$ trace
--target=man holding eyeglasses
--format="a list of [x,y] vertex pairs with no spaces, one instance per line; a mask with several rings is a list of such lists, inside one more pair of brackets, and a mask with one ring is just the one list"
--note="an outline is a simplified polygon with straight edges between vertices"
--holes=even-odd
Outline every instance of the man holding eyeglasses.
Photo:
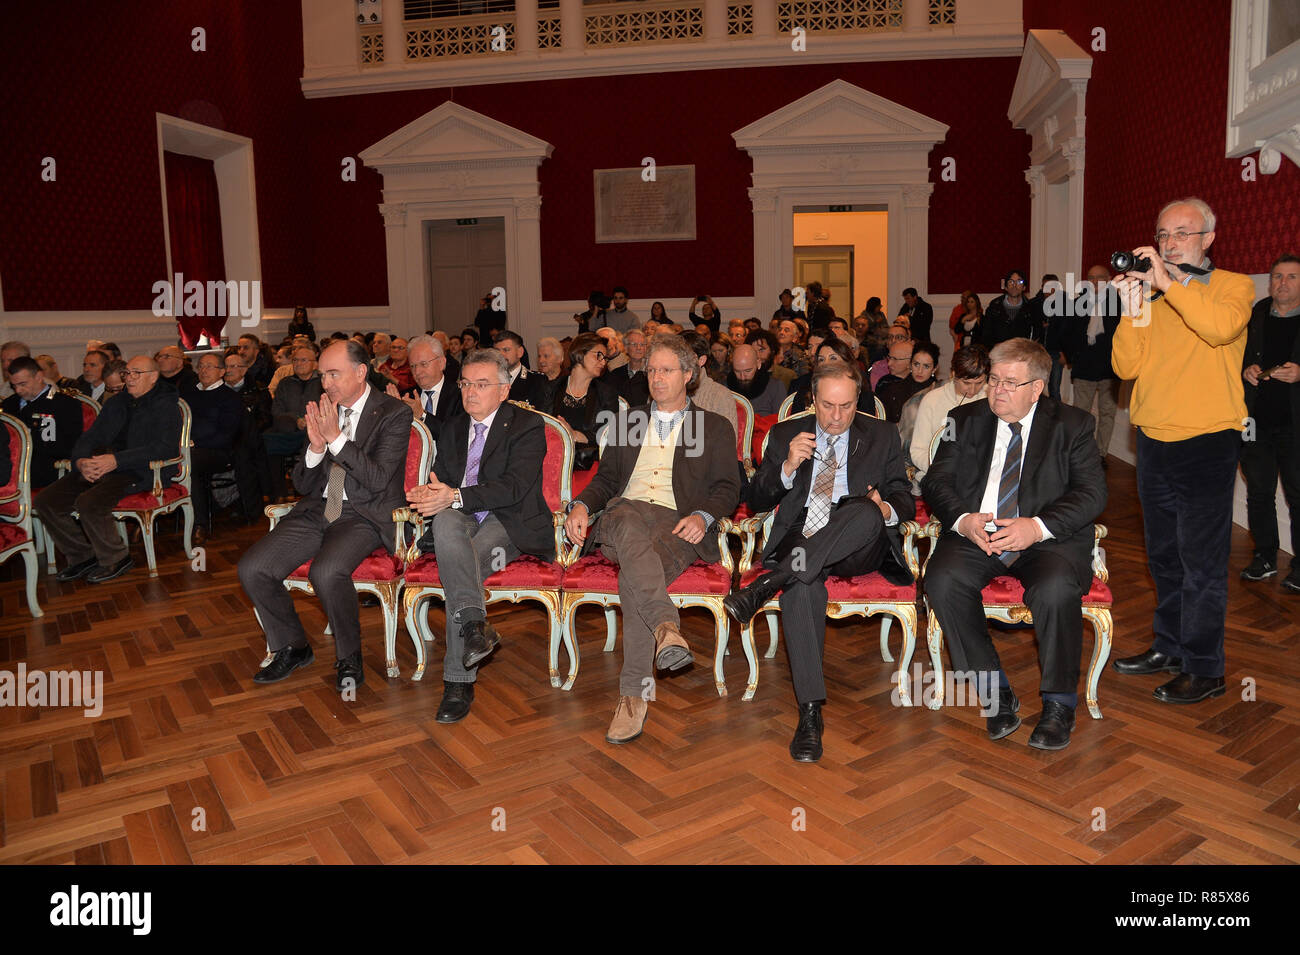
[[305,408],[307,447],[292,476],[302,498],[268,535],[254,544],[238,562],[240,582],[256,607],[273,660],[252,677],[257,684],[277,683],[314,660],[314,652],[282,581],[299,566],[310,559],[309,580],[323,607],[336,645],[336,689],[346,695],[364,682],[358,597],[352,583],[352,572],[376,549],[393,547],[396,530],[391,513],[405,504],[404,481],[411,420],[409,407],[368,385],[369,355],[363,343],[350,341],[333,343],[322,352],[320,362],[323,396]]
[[925,591],[947,639],[955,670],[976,677],[990,740],[1002,739],[1020,728],[1019,705],[988,632],[981,592],[993,578],[1009,574],[1024,586],[1024,601],[1032,613],[1038,643],[1042,712],[1027,745],[1048,751],[1066,748],[1074,725],[1082,651],[1082,598],[1090,587],[1094,523],[1106,504],[1107,492],[1094,436],[1095,422],[1090,414],[1044,395],[1053,362],[1044,347],[1025,338],[1013,338],[995,347],[989,356],[988,400],[951,409],[955,438],[942,441],[922,482],[923,497],[944,529],[927,568]]
[[440,723],[458,723],[470,712],[479,665],[500,646],[500,634],[487,623],[483,584],[487,577],[526,552],[552,562],[555,558],[554,520],[543,493],[543,467],[548,447],[542,416],[507,402],[510,387],[507,360],[499,350],[481,349],[470,352],[463,362],[459,387],[464,410],[444,423],[434,467],[427,483],[413,487],[407,496],[412,508],[432,520],[419,542],[421,550],[434,552],[445,594],[446,636],[443,677],[444,695],[435,718]]
[[900,521],[913,519],[915,511],[896,426],[856,412],[862,382],[857,367],[844,361],[818,364],[811,378],[814,414],[791,419],[773,426],[763,461],[751,484],[748,503],[756,513],[778,507],[761,561],[770,572],[723,599],[728,614],[744,627],[778,592],[799,713],[798,725],[789,749],[794,760],[813,763],[822,756],[822,704],[828,698],[822,669],[827,603],[826,579],[832,575],[851,577],[880,570],[893,584],[912,584],[896,529]]
[[1032,329],[1032,310],[1024,296],[1026,285],[1025,273],[1017,269],[1012,269],[1005,275],[1002,285],[1004,293],[991,301],[979,325],[977,342],[990,352],[997,344],[1010,339],[1020,337],[1030,338]]
[[[111,580],[130,570],[133,565],[129,550],[119,535],[112,512],[118,501],[126,495],[153,490],[153,473],[149,462],[177,458],[180,448],[182,418],[176,392],[159,381],[158,364],[145,354],[131,358],[126,371],[125,393],[108,398],[92,426],[81,435],[71,451],[72,472],[50,485],[36,497],[34,508],[57,547],[68,558],[68,566],[57,575],[62,582],[84,578],[93,584]],[[168,485],[178,469],[172,465],[161,472],[163,487]],[[80,514],[80,523],[73,515],[74,510]]]
[[1152,262],[1148,272],[1129,272],[1114,280],[1125,314],[1113,338],[1112,365],[1121,378],[1135,379],[1129,418],[1137,430],[1137,472],[1149,568],[1158,591],[1151,649],[1113,663],[1124,674],[1178,673],[1154,691],[1157,701],[1179,704],[1193,703],[1225,693],[1224,633],[1235,477],[1246,416],[1242,370],[1254,290],[1250,277],[1216,268],[1206,254],[1215,236],[1215,215],[1203,200],[1191,198],[1168,203],[1157,216],[1156,247],[1140,246],[1133,253]]

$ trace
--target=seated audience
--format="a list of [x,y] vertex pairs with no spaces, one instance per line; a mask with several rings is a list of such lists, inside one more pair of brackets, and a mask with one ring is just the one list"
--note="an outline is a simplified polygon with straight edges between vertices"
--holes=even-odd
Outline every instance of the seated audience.
[[91,398],[102,403],[105,388],[104,375],[110,360],[108,354],[99,349],[87,352],[83,360],[82,376],[78,378],[74,384],[74,389]]
[[873,365],[869,375],[874,393],[878,396],[890,385],[904,380],[910,373],[911,361],[914,343],[906,337],[906,331],[897,327],[891,331],[891,342],[883,373],[876,375],[880,361]]
[[[559,340],[553,337],[543,337],[538,342],[538,357],[539,371],[548,381],[553,383],[567,371],[565,351]],[[606,372],[610,377],[610,382],[614,383],[613,372]]]
[[126,362],[119,359],[111,359],[104,372],[104,389],[101,404],[111,396],[122,393],[125,389],[128,367]]
[[246,523],[256,523],[262,516],[263,497],[272,493],[266,448],[262,435],[270,429],[273,421],[272,396],[267,388],[245,378],[246,367],[236,349],[225,357],[225,382],[240,398],[246,410],[243,426],[236,444],[234,458],[235,472],[242,514]]
[[[398,337],[391,340],[388,359],[381,363],[375,370],[381,375],[394,383],[400,392],[412,391],[415,387],[415,380],[409,363],[408,344],[406,339]],[[372,387],[375,380],[371,377]]]
[[699,371],[687,387],[687,394],[694,405],[723,417],[731,425],[733,434],[738,433],[739,429],[737,407],[734,395],[725,386],[714,381],[707,373],[707,363],[710,357],[708,340],[705,336],[692,332],[684,332],[680,337],[689,345],[696,356]]
[[764,329],[749,333],[746,337],[746,343],[754,348],[761,368],[773,378],[780,383],[781,387],[787,390],[796,377],[792,370],[779,365],[774,362],[779,347],[776,336],[771,332]]
[[31,357],[29,345],[19,341],[8,341],[0,345],[0,374],[3,378],[3,396],[7,397],[13,393],[9,381],[8,367],[13,360],[19,357]]
[[735,349],[732,360],[732,371],[727,380],[727,388],[749,400],[756,416],[774,415],[778,413],[788,390],[766,370],[760,367],[756,347],[746,344]]
[[265,386],[268,385],[275,370],[272,361],[268,359],[263,350],[263,346],[258,336],[251,333],[246,333],[239,336],[237,343],[240,356],[247,366],[245,377]]
[[909,462],[915,467],[914,485],[917,491],[930,465],[930,447],[934,436],[948,421],[952,409],[985,399],[989,368],[988,355],[981,346],[975,345],[958,350],[953,356],[951,363],[951,376],[942,386],[927,393],[922,397],[913,426],[910,441],[904,445]]
[[400,397],[410,407],[416,420],[421,421],[429,430],[435,441],[440,440],[444,424],[462,411],[462,396],[456,380],[452,380],[446,373],[447,361],[441,343],[433,336],[421,335],[411,339],[408,347],[409,361],[417,387],[402,396],[390,382],[387,393],[391,396]]
[[319,402],[323,390],[321,377],[317,371],[317,360],[315,350],[304,345],[295,350],[292,364],[294,374],[282,380],[274,396],[272,409],[273,419],[271,430],[262,435],[267,451],[272,496],[278,503],[288,498],[285,471],[287,459],[301,451],[307,439],[306,424],[306,411],[308,406]]
[[159,383],[171,389],[178,394],[191,389],[197,384],[197,376],[187,363],[187,357],[179,346],[166,346],[154,356],[159,372]]
[[44,380],[60,391],[77,390],[75,380],[61,375],[56,361],[50,354],[39,354],[35,358],[42,372]]
[[602,378],[606,359],[604,339],[593,333],[582,333],[575,337],[569,352],[570,369],[568,375],[557,379],[551,392],[550,400],[542,409],[561,420],[575,443],[575,470],[589,470],[598,458],[599,429],[614,418],[618,409],[617,390]]
[[[119,533],[112,512],[121,497],[153,489],[152,461],[176,458],[180,451],[182,419],[176,391],[161,383],[157,363],[144,354],[131,359],[127,371],[126,393],[109,398],[92,426],[79,437],[71,452],[72,472],[55,481],[37,496],[33,507],[54,543],[69,562],[57,577],[64,582],[84,578],[93,584],[113,580],[134,566],[128,547]],[[175,465],[161,472],[165,487],[178,471]]]
[[607,326],[595,332],[604,340],[607,352],[606,373],[626,364],[627,358],[624,347],[624,339],[622,333],[615,329]]
[[649,389],[646,374],[646,362],[647,338],[644,332],[633,328],[624,336],[624,345],[628,360],[626,364],[608,372],[608,381],[631,407],[647,403],[649,399]]
[[479,665],[501,644],[500,634],[486,621],[483,582],[506,563],[526,553],[548,560],[555,560],[552,514],[543,495],[543,473],[547,447],[545,428],[540,415],[508,403],[509,377],[505,356],[498,350],[481,349],[465,356],[461,386],[464,410],[448,420],[430,481],[411,489],[408,498],[413,508],[432,520],[419,542],[420,550],[435,552],[445,593],[446,636],[443,677],[444,695],[435,717],[439,723],[457,723],[470,712]]
[[731,354],[733,346],[730,339],[720,334],[713,336],[709,346],[710,356],[705,369],[709,377],[720,384],[725,385],[726,378],[731,370]]
[[392,339],[388,334],[380,332],[374,335],[368,346],[372,357],[369,363],[373,368],[378,369],[391,358],[391,349]]
[[211,522],[212,497],[211,482],[214,475],[233,468],[236,442],[242,430],[246,413],[243,401],[225,382],[224,360],[215,353],[206,353],[197,360],[198,385],[182,394],[192,411],[191,441],[192,493],[195,521],[194,543],[203,543]]
[[937,386],[936,370],[938,366],[939,348],[929,342],[916,342],[913,348],[909,364],[909,373],[899,381],[883,385],[877,394],[885,409],[886,419],[897,424],[901,418],[903,407],[914,396]]
[[287,336],[292,337],[304,335],[310,340],[314,341],[316,337],[314,327],[308,317],[308,312],[306,306],[296,306],[294,310],[286,332]]

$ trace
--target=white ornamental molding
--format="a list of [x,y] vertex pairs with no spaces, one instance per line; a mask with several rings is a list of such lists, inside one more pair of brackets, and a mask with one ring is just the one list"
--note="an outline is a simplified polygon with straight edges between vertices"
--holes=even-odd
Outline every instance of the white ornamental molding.
[[538,220],[540,217],[540,209],[542,202],[541,197],[530,197],[528,198],[519,198],[514,200],[514,206],[517,219],[524,220]]
[[750,187],[747,192],[752,204],[752,212],[775,212],[777,207],[778,190],[770,188],[762,188]]
[[919,184],[903,184],[902,189],[904,208],[928,208],[930,196],[934,193],[934,183],[921,183]]
[[381,203],[378,208],[383,218],[386,227],[399,227],[404,226],[406,218],[406,208],[405,204],[397,204]]
[[1300,165],[1300,123],[1269,139],[1260,149],[1259,168],[1262,173],[1273,175],[1280,169],[1282,155],[1288,156],[1294,164]]

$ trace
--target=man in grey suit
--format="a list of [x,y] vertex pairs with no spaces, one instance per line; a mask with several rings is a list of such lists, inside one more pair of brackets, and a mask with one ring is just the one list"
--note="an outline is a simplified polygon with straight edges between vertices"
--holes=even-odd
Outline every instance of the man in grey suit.
[[647,715],[654,668],[676,671],[692,663],[692,652],[680,632],[679,616],[666,589],[695,559],[720,560],[714,522],[734,512],[739,492],[735,431],[722,416],[694,407],[686,393],[693,376],[702,372],[690,347],[678,335],[657,336],[648,355],[647,374],[652,402],[619,416],[595,477],[574,503],[564,527],[570,540],[589,548],[598,544],[606,558],[619,564],[618,584],[623,621],[624,662],[620,680],[620,699],[605,740],[623,744],[640,736]]
[[332,343],[321,355],[320,368],[324,391],[319,401],[306,405],[307,448],[292,477],[303,497],[273,531],[250,548],[239,562],[239,580],[257,608],[274,660],[252,678],[258,683],[276,683],[315,658],[283,580],[307,559],[312,561],[309,578],[322,603],[336,643],[336,686],[341,692],[364,683],[360,646],[359,604],[350,577],[364,558],[380,546],[391,547],[396,534],[392,511],[405,505],[404,480],[412,411],[402,402],[371,388],[367,382],[368,358],[365,347],[354,341]]

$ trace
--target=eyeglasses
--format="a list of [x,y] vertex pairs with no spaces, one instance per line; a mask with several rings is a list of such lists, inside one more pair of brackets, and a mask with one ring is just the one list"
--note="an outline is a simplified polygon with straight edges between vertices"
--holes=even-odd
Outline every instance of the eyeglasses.
[[594,352],[592,356],[599,361],[608,361],[606,354],[599,352]]
[[132,378],[148,374],[155,373],[150,370],[140,370],[128,369],[122,373],[126,377],[132,377]]
[[1208,230],[1204,230],[1196,232],[1190,232],[1179,230],[1171,233],[1167,231],[1161,230],[1156,233],[1154,237],[1157,244],[1163,244],[1172,239],[1179,243],[1185,242],[1191,236],[1208,234]]
[[1010,392],[1014,392],[1022,387],[1033,383],[1036,379],[1020,382],[992,377],[988,379],[989,389],[993,391],[1002,390]]
[[504,383],[491,381],[470,381],[462,379],[458,384],[463,391],[474,391],[482,393],[493,387],[505,387]]
[[411,368],[422,369],[432,367],[437,362],[441,360],[446,360],[435,357],[435,358],[419,362],[411,362]]

